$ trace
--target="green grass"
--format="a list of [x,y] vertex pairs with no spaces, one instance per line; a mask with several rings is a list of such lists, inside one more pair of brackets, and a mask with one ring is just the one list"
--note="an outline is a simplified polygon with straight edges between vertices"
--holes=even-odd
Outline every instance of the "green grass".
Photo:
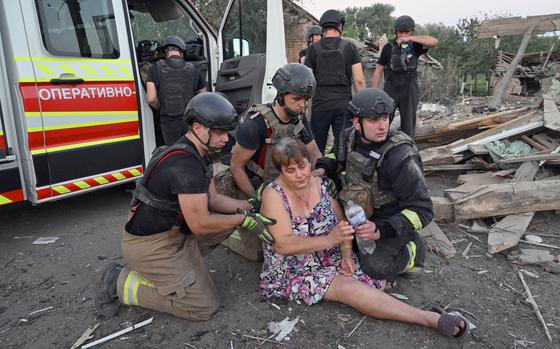
[[[473,86],[472,91],[473,95],[481,96],[485,96],[488,95],[486,76],[483,74],[478,74],[476,84],[476,86]],[[466,80],[465,85],[464,93],[468,93],[470,91],[475,79],[474,78],[473,76],[468,76]]]

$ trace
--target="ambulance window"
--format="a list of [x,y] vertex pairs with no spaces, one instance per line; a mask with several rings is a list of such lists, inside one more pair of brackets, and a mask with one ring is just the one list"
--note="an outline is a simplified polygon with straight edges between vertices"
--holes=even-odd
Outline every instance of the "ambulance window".
[[175,4],[171,4],[176,8],[173,16],[162,18],[154,18],[154,14],[147,11],[140,11],[139,9],[129,8],[129,12],[132,24],[133,35],[136,42],[143,40],[158,40],[161,44],[168,35],[176,35],[180,37],[188,43],[203,43],[203,32],[191,18]]
[[244,56],[255,53],[266,53],[266,25],[267,15],[266,8],[267,2],[260,0],[238,0],[233,3],[224,25],[222,32],[222,40],[223,56],[224,60],[236,57]]
[[43,42],[46,48],[51,54],[61,56],[106,58],[116,59],[120,56],[114,12],[111,0],[36,0]]

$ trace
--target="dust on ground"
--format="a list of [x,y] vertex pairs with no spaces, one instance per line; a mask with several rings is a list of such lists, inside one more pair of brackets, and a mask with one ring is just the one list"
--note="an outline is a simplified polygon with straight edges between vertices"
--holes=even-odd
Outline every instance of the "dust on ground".
[[[559,276],[543,272],[539,267],[521,267],[537,274],[538,278],[525,277],[550,329],[555,344],[549,343],[530,306],[524,302],[523,289],[516,272],[519,267],[506,261],[503,255],[486,256],[485,236],[479,234],[482,243],[474,241],[468,255],[480,256],[467,259],[460,254],[472,239],[451,226],[440,226],[451,240],[457,242],[458,257],[446,260],[430,253],[425,274],[414,280],[399,279],[397,287],[390,291],[406,295],[408,303],[420,307],[440,304],[461,312],[478,327],[462,343],[446,338],[432,330],[405,324],[368,318],[349,336],[348,335],[364,316],[347,306],[333,303],[322,303],[310,307],[302,304],[278,302],[280,309],[259,300],[258,279],[261,265],[246,260],[221,246],[205,259],[222,299],[222,307],[214,318],[206,322],[192,322],[135,307],[121,307],[118,316],[108,320],[101,318],[94,310],[93,299],[97,282],[106,264],[112,261],[121,261],[120,236],[131,194],[121,186],[35,207],[25,204],[0,208],[0,348],[69,348],[91,325],[100,324],[94,333],[96,339],[154,316],[152,324],[104,344],[103,348],[334,348],[340,345],[346,348],[515,348],[514,340],[526,340],[517,344],[518,349],[525,343],[530,348],[559,348],[560,328]],[[244,336],[268,338],[267,323],[298,316],[300,320],[284,345],[258,341]],[[536,215],[528,230],[534,233],[558,233],[560,216],[545,212]],[[435,194],[444,187],[453,187],[453,176],[428,177],[428,182]],[[32,245],[33,240],[42,236],[58,236],[58,241],[48,245]],[[560,245],[560,239],[545,239],[546,243]],[[33,311],[47,309],[31,315]]]

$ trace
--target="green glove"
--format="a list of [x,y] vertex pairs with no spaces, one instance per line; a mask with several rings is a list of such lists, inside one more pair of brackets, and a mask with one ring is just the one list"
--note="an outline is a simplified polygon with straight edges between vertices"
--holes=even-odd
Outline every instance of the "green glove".
[[251,197],[248,200],[249,203],[251,207],[251,212],[259,212],[262,201],[262,193],[264,189],[271,181],[270,180],[262,183],[256,190],[255,194]]
[[275,241],[271,234],[267,231],[266,226],[272,224],[272,225],[276,224],[276,220],[267,217],[258,213],[247,211],[240,212],[245,216],[245,218],[240,226],[241,227],[246,229],[251,232],[256,234],[258,238],[269,244],[273,244]]
[[338,194],[335,182],[331,179],[327,177],[325,177],[326,179],[326,183],[327,191],[330,196],[335,199],[338,197]]

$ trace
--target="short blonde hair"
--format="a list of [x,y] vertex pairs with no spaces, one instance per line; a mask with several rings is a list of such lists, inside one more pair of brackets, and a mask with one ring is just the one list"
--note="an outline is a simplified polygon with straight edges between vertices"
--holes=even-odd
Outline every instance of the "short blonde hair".
[[272,147],[271,157],[272,163],[276,169],[280,172],[282,172],[282,166],[289,166],[292,162],[299,163],[305,159],[311,162],[310,154],[307,148],[301,140],[287,137],[282,139]]

